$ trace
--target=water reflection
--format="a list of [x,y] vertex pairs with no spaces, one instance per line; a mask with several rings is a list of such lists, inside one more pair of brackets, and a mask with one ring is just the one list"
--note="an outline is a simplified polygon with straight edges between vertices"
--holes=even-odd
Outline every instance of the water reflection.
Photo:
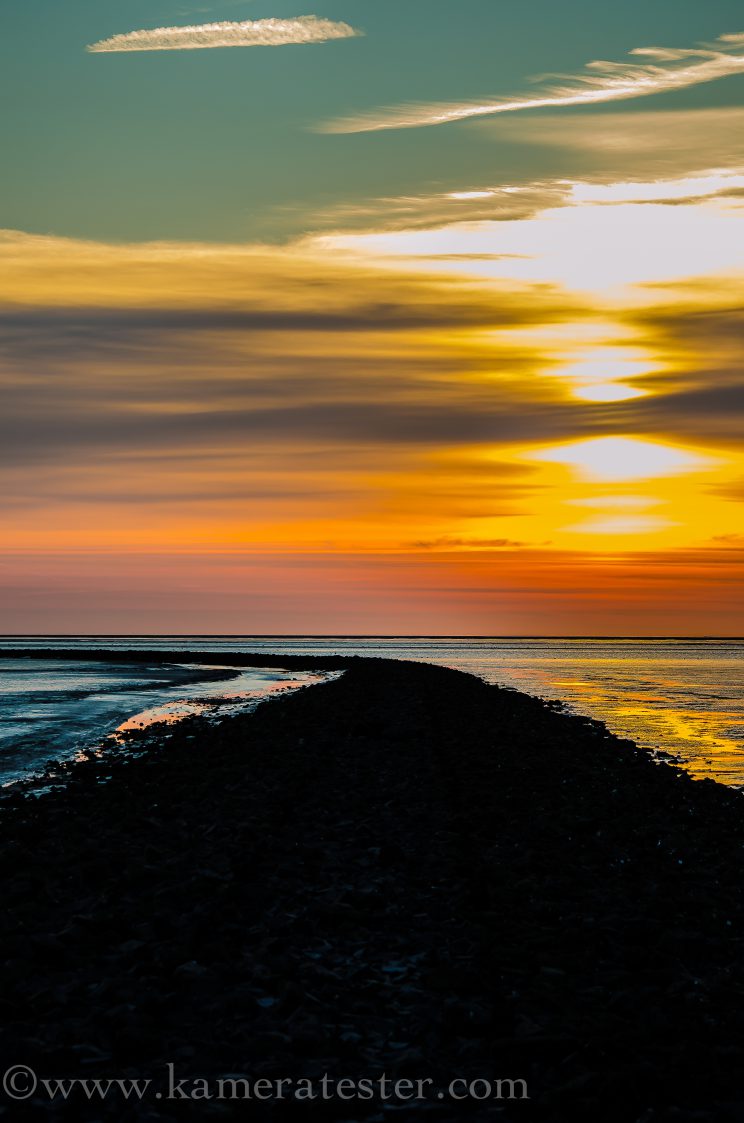
[[[574,710],[606,722],[610,729],[647,747],[679,755],[695,776],[710,776],[729,785],[744,785],[744,639],[564,639],[464,637],[304,637],[199,636],[151,637],[87,637],[65,640],[65,646],[82,648],[228,652],[256,653],[268,664],[282,653],[300,655],[353,654],[418,660],[456,667],[495,682],[566,703]],[[53,647],[60,643],[55,637],[3,640],[0,648]],[[237,689],[235,679],[227,688]]]
[[[270,695],[323,681],[327,676],[310,673],[295,673],[269,667],[239,668],[216,660],[208,666],[167,661],[141,664],[49,659],[33,660],[1,656],[23,645],[12,639],[0,645],[0,787],[45,770],[51,760],[82,759],[96,752],[97,745],[126,741],[131,733],[161,722],[170,724],[192,716],[226,716],[250,709]],[[29,647],[39,646],[38,639],[26,641]],[[74,647],[74,639],[64,642]]]
[[205,684],[204,688],[209,694],[199,698],[199,689],[190,691],[191,697],[166,702],[146,709],[128,718],[117,727],[111,737],[121,740],[123,735],[161,724],[175,724],[189,717],[205,716],[221,717],[250,711],[263,700],[269,697],[338,677],[338,673],[317,674],[309,672],[293,675],[279,671],[258,671],[252,669],[236,674],[224,683],[220,682]]
[[[587,641],[590,654],[581,654],[578,642],[552,641],[561,654],[532,651],[531,657],[517,659],[501,669],[491,660],[483,675],[490,681],[501,681],[546,697],[565,700],[572,710],[604,720],[610,729],[645,746],[674,754],[698,779],[707,776],[734,786],[744,785],[744,645],[739,641],[708,641],[692,646],[679,641],[597,641]],[[614,649],[619,654],[609,658],[606,651]]]

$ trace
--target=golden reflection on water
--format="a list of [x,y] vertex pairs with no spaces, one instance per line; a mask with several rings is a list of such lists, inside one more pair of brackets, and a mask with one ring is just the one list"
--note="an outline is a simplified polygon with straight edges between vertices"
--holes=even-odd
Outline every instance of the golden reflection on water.
[[696,778],[708,777],[735,786],[744,786],[744,698],[726,699],[726,692],[738,690],[727,666],[698,668],[703,673],[696,677],[692,668],[682,664],[679,676],[661,676],[651,682],[655,667],[647,662],[619,661],[626,686],[622,689],[619,675],[615,682],[612,667],[598,667],[599,662],[613,664],[613,660],[586,660],[587,677],[556,678],[543,672],[544,686],[550,685],[550,692],[568,701],[572,709],[603,719],[612,732],[672,755]]
[[129,718],[117,727],[114,736],[134,731],[140,731],[153,725],[160,724],[175,724],[188,717],[200,716],[208,712],[212,707],[207,703],[183,700],[165,703],[145,710]]
[[[129,732],[141,731],[159,724],[176,724],[187,718],[212,715],[229,716],[246,710],[266,698],[322,681],[332,676],[320,674],[305,673],[293,678],[287,674],[278,681],[268,680],[258,687],[248,690],[222,689],[217,693],[195,698],[181,699],[162,703],[133,715],[118,726],[113,735],[115,739]],[[250,668],[245,674],[251,675]]]
[[[663,742],[676,745],[681,750],[687,770],[699,778],[709,776],[727,782],[732,770],[739,772],[744,768],[744,746],[728,733],[732,725],[741,720],[741,715],[732,710],[699,712],[691,709],[665,709],[653,713],[654,722],[658,725]],[[649,722],[648,706],[641,705],[616,709],[616,719],[631,727],[637,725],[645,729]]]
[[708,777],[732,786],[744,787],[744,639],[621,639],[583,638],[485,639],[465,640],[439,652],[436,659],[480,675],[487,681],[567,704],[571,712],[603,721],[611,732],[630,739],[645,748],[671,755],[696,778]]

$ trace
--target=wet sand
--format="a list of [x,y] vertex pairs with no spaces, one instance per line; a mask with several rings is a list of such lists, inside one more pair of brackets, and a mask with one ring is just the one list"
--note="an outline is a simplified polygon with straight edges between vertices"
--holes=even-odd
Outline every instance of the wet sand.
[[[114,1097],[93,1106],[78,1094],[55,1108],[43,1097],[9,1105],[11,1118],[130,1119],[213,1118],[371,1120],[388,1118],[584,1120],[626,1123],[737,1121],[744,1119],[744,796],[709,781],[698,781],[607,733],[601,724],[561,713],[555,707],[444,668],[382,660],[283,657],[274,661],[288,670],[345,670],[339,679],[271,700],[252,713],[211,723],[199,718],[129,736],[131,750],[61,768],[64,784],[40,797],[15,792],[0,808],[0,863],[4,898],[0,991],[3,1066],[24,1063],[48,1077],[153,1077],[153,1094],[136,1105]],[[529,1101],[429,1100],[384,1107],[379,1101],[165,1102],[154,1097],[169,1061],[187,1079],[235,1074],[272,1078],[432,1078],[440,1089],[455,1079],[525,1079]],[[230,658],[232,665],[266,664],[266,654]],[[208,664],[209,652],[177,658]]]

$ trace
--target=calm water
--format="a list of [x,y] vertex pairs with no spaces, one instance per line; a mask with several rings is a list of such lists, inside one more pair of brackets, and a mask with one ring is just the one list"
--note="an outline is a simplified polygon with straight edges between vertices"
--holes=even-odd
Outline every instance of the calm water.
[[[567,703],[574,710],[604,720],[611,729],[644,745],[678,755],[696,776],[709,776],[729,784],[744,785],[744,640],[689,639],[534,639],[440,638],[216,637],[183,636],[177,637],[131,637],[19,638],[0,640],[0,652],[15,647],[60,647],[141,648],[167,651],[264,652],[269,667],[271,654],[356,654],[411,659],[442,664],[466,670],[494,682]],[[48,713],[49,720],[70,721],[76,705],[70,701],[67,714]],[[23,701],[17,697],[15,723],[24,723]],[[148,673],[161,674],[162,668],[150,668]]]
[[231,713],[249,708],[273,693],[319,681],[320,675],[287,673],[274,669],[184,666],[173,664],[117,664],[12,658],[7,645],[0,640],[0,785],[40,771],[49,759],[69,757],[111,735],[162,721],[176,721],[188,716]]

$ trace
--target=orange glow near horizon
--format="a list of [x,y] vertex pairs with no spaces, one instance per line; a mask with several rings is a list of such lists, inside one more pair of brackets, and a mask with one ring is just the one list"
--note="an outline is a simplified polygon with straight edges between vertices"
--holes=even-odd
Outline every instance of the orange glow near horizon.
[[[686,593],[695,589],[701,607],[680,630],[744,631],[744,611],[732,591],[743,557],[744,456],[732,414],[741,277],[733,271],[733,244],[741,222],[735,202],[685,200],[682,185],[663,202],[634,200],[627,183],[612,191],[574,192],[567,204],[524,218],[435,229],[310,237],[283,247],[152,244],[118,246],[6,233],[0,242],[0,305],[15,349],[0,372],[19,435],[8,431],[3,540],[11,622],[37,616],[40,602],[23,599],[31,576],[57,565],[63,590],[84,601],[87,583],[75,584],[73,559],[98,558],[103,602],[125,584],[132,604],[139,589],[156,631],[173,626],[169,574],[181,606],[203,597],[217,570],[238,601],[234,630],[315,631],[404,631],[629,632],[668,628]],[[297,609],[304,588],[316,613]],[[453,196],[476,204],[483,191]],[[122,573],[132,558],[132,587]]]

